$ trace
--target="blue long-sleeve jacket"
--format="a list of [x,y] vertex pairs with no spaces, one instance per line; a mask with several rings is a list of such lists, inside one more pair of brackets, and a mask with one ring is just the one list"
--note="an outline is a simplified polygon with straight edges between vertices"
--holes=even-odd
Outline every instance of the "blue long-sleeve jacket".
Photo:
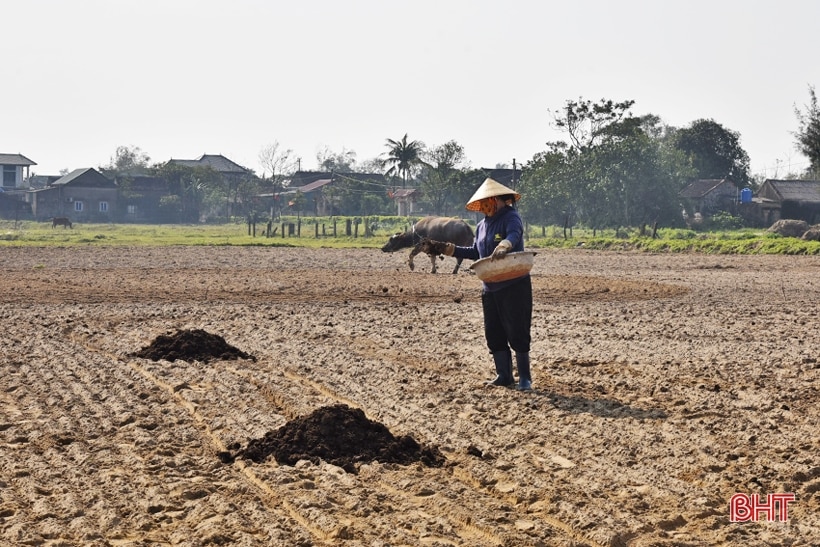
[[[523,222],[517,210],[510,206],[506,206],[491,217],[486,217],[477,224],[473,246],[469,247],[456,246],[453,256],[457,258],[464,258],[472,260],[476,260],[490,256],[498,244],[503,240],[508,240],[512,245],[510,252],[519,252],[524,251]],[[521,277],[497,283],[483,283],[484,290],[492,292],[519,281]]]

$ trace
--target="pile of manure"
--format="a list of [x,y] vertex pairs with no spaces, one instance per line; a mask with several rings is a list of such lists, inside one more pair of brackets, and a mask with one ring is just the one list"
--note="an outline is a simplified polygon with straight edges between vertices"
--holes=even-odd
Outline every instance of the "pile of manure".
[[384,425],[367,419],[363,411],[343,404],[339,404],[319,408],[309,415],[292,420],[279,429],[269,432],[262,438],[249,441],[248,445],[232,456],[220,455],[221,459],[227,463],[238,457],[261,463],[272,455],[279,464],[293,465],[300,460],[308,460],[316,464],[322,461],[338,466],[353,474],[357,473],[356,465],[376,461],[383,463],[395,463],[404,465],[419,462],[429,467],[442,467],[446,460],[438,448],[421,446],[410,436],[394,437]]
[[176,360],[209,362],[215,360],[229,360],[246,359],[255,360],[255,357],[246,353],[227,343],[223,337],[209,333],[201,329],[193,329],[191,330],[179,330],[171,335],[160,335],[148,346],[132,354],[133,357],[146,358],[154,361],[165,360],[172,362]]

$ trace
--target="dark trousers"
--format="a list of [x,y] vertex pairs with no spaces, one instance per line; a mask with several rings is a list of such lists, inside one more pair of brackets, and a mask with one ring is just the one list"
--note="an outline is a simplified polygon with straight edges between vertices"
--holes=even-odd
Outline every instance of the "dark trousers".
[[482,300],[485,336],[490,353],[511,349],[515,352],[529,353],[531,340],[532,302],[532,286],[531,277],[527,276],[520,281],[496,291],[482,293]]

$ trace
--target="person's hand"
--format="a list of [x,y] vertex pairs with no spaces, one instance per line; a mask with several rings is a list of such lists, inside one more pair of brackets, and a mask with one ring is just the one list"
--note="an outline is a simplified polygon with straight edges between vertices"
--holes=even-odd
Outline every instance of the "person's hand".
[[444,255],[448,256],[452,256],[455,248],[454,244],[450,243],[433,240],[425,238],[417,245],[417,250],[432,256]]
[[504,258],[508,252],[512,249],[512,243],[507,240],[502,240],[496,247],[491,256],[491,261],[493,261]]

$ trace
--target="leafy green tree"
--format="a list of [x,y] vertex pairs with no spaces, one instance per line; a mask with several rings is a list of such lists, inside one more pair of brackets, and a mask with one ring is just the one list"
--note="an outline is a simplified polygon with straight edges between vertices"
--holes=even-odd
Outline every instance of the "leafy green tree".
[[752,180],[749,173],[750,165],[749,156],[741,146],[739,133],[725,128],[713,120],[701,119],[693,122],[687,127],[676,130],[672,137],[673,145],[688,156],[696,172],[696,178],[707,179],[719,179],[728,178],[737,184],[746,185]]
[[[372,159],[359,163],[355,151],[344,149],[339,153],[326,148],[317,154],[317,161],[320,170],[333,173],[333,183],[327,187],[324,194],[326,201],[330,203],[331,214],[364,215],[379,213],[388,214],[391,210],[386,186],[380,174],[375,181],[364,175],[375,175],[381,172],[384,163],[379,159]],[[349,176],[355,172],[356,176]]]
[[108,165],[100,167],[101,172],[107,176],[112,177],[116,175],[123,174],[137,170],[144,170],[148,169],[151,158],[138,147],[121,145],[117,147],[115,153],[111,158]]
[[597,103],[582,100],[568,102],[564,110],[555,117],[555,126],[567,131],[568,141],[548,143],[549,151],[535,156],[526,167],[523,188],[538,199],[522,201],[522,210],[547,223],[574,223],[576,219],[594,229],[607,227],[630,226],[674,218],[677,213],[677,193],[685,180],[685,175],[690,175],[684,154],[667,146],[669,130],[656,115],[634,116],[628,111],[634,101],[617,102],[604,100]]
[[361,208],[357,213],[358,214],[366,216],[385,212],[385,200],[380,195],[372,193],[366,193],[362,195],[360,202]]
[[571,146],[577,150],[582,151],[598,144],[604,139],[613,135],[613,129],[626,117],[630,117],[629,109],[633,106],[635,101],[631,100],[619,102],[601,99],[597,104],[579,97],[578,101],[568,100],[560,111],[551,112],[554,125],[567,133]]
[[559,173],[563,180],[554,180],[555,187],[549,194],[556,196],[561,196],[564,202],[564,218],[570,212],[595,230],[616,222],[617,210],[625,206],[623,192],[631,183],[625,160],[622,155],[630,149],[629,141],[642,135],[641,126],[642,120],[633,116],[629,110],[635,102],[631,100],[619,102],[603,99],[597,103],[582,99],[578,101],[568,101],[560,112],[553,114],[554,125],[567,133],[569,143],[552,144],[553,153],[563,152],[564,160]]
[[357,155],[355,151],[349,150],[343,148],[341,152],[336,153],[325,147],[322,151],[318,152],[316,157],[319,170],[327,172],[345,172],[350,173],[357,172],[356,165],[356,159]]
[[257,196],[263,192],[263,181],[254,175],[250,173],[232,181],[228,185],[228,189],[230,193],[231,204],[230,208],[233,216],[256,217],[262,207]]
[[457,186],[461,173],[461,168],[466,167],[466,158],[463,146],[452,140],[442,145],[434,147],[425,153],[425,166],[421,175],[423,192],[426,199],[431,205],[434,213],[441,215],[447,210],[448,204],[452,205],[453,191]]
[[455,211],[463,215],[465,211],[467,202],[484,181],[487,177],[487,172],[483,169],[476,169],[466,168],[461,170],[456,179],[454,180],[450,189],[452,200],[455,205]]
[[363,160],[356,162],[356,172],[361,173],[368,173],[372,174],[377,173],[382,173],[382,167],[383,161],[378,158],[371,158]]
[[399,140],[387,139],[386,144],[389,150],[388,155],[383,164],[384,167],[389,167],[385,173],[386,176],[399,176],[402,180],[402,187],[406,189],[408,181],[414,173],[423,163],[422,155],[425,149],[424,142],[416,140],[408,141],[408,135],[406,134]]
[[296,212],[297,216],[301,216],[305,209],[308,199],[306,195],[298,189],[288,203],[288,205],[291,209],[291,210]]
[[682,185],[693,173],[683,153],[667,146],[666,134],[669,129],[663,126],[657,116],[649,115],[640,118],[638,124],[630,122],[627,128],[621,127],[620,138],[608,141],[594,150],[598,157],[596,162],[601,170],[599,178],[605,181],[611,199],[608,224],[612,226],[633,226],[663,220],[668,226],[670,219],[677,218],[677,193]]
[[177,222],[180,220],[181,204],[181,196],[170,194],[161,197],[158,204],[157,215],[162,222]]
[[523,197],[519,205],[520,211],[528,221],[546,225],[552,224],[559,225],[565,224],[572,213],[572,199],[571,192],[572,186],[567,175],[569,163],[565,143],[553,143],[548,151],[536,154],[531,161],[524,166],[522,178],[518,187]]
[[810,162],[810,166],[809,170],[815,178],[820,176],[820,112],[814,86],[809,87],[810,102],[805,108],[804,112],[795,107],[795,113],[798,119],[799,127],[795,133],[797,149],[808,158]]
[[109,164],[99,167],[99,171],[105,176],[112,180],[116,180],[121,192],[128,196],[131,192],[134,174],[146,174],[150,172],[150,157],[142,151],[139,147],[122,145],[117,147],[115,153],[110,159]]
[[168,208],[175,204],[178,208],[179,222],[188,223],[198,222],[206,202],[210,198],[210,202],[219,199],[218,195],[214,196],[221,183],[221,178],[218,173],[209,167],[191,167],[169,162],[156,168],[158,175],[167,181],[170,194],[179,196],[178,200],[168,200]]
[[333,205],[334,210],[338,209],[340,214],[351,215],[390,214],[392,207],[383,178],[379,175],[377,180],[371,179],[363,174],[353,176],[343,173],[334,173],[334,184],[327,186],[328,198]]
[[609,167],[606,162],[610,160],[605,150],[600,150],[596,148],[589,148],[572,162],[570,172],[574,179],[574,185],[573,194],[579,196],[575,201],[575,207],[577,214],[593,231],[608,225],[614,208],[614,195],[613,180],[609,175]]

